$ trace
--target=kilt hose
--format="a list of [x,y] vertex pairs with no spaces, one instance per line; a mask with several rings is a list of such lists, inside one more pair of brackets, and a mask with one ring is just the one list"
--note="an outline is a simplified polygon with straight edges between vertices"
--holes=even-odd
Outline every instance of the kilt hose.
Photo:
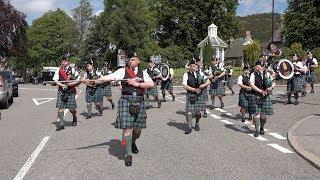
[[[65,92],[63,93],[62,91],[58,91],[57,96],[57,98],[56,107],[60,109],[70,109],[72,110],[77,108],[77,105],[75,97],[75,93],[71,92],[72,91]],[[65,99],[65,101],[62,100]]]
[[[146,107],[145,102],[143,96],[123,95],[122,95],[118,102],[118,107],[117,116],[115,124],[115,128],[120,129],[131,129],[136,128],[140,129],[142,128],[146,128],[146,118],[147,120]],[[139,103],[139,112],[137,116],[132,116],[129,111],[130,102],[131,103]]]
[[250,114],[258,114],[265,113],[267,115],[273,115],[273,111],[272,102],[269,96],[269,95],[263,97],[262,95],[258,95],[254,93],[253,92],[249,99],[249,107],[248,109]]

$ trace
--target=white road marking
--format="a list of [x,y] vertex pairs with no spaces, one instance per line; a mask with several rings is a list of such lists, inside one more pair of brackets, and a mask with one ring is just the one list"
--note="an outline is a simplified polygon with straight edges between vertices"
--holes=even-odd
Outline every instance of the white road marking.
[[229,106],[223,108],[225,109],[237,107],[239,106],[237,105],[233,106]]
[[220,112],[225,113],[228,112],[220,108],[215,108],[215,110],[219,111]]
[[233,114],[231,113],[224,113],[229,116],[233,116]]
[[277,144],[267,144],[270,146],[284,153],[294,153],[292,151],[281,146]]
[[48,89],[34,88],[20,88],[18,89],[25,90],[36,90],[49,91],[57,91],[57,89]]
[[221,117],[214,114],[211,114],[209,115],[215,119],[221,119]]
[[[33,101],[37,106],[45,103],[53,100],[57,98],[34,98],[32,99]],[[40,102],[37,100],[41,100],[39,101],[43,100],[45,101]]]
[[34,162],[41,151],[42,150],[49,139],[48,135],[47,137],[44,137],[38,146],[35,150],[31,155],[23,166],[15,177],[14,180],[22,180],[28,171],[31,167]]
[[235,123],[230,122],[226,120],[219,120],[225,124],[231,125]]
[[182,103],[185,104],[185,102],[178,100],[177,101]]
[[288,139],[284,137],[277,133],[267,133],[270,135],[278,139],[283,140],[285,140]]
[[251,122],[247,121],[243,122],[246,124],[253,124]]
[[255,138],[253,134],[248,134],[249,136],[254,137],[254,138],[259,140],[262,141],[269,141],[265,138],[260,136],[256,137]]

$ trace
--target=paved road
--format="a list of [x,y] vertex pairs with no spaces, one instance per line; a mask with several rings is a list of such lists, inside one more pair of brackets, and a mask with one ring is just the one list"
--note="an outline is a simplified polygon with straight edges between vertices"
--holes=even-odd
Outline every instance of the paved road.
[[[64,131],[56,132],[54,124],[56,120],[55,100],[38,98],[56,98],[55,87],[49,86],[21,85],[20,90],[20,97],[16,98],[14,104],[7,110],[2,110],[2,120],[0,120],[0,173],[1,179],[14,179],[17,175],[21,177],[26,173],[23,179],[89,179],[129,177],[133,176],[137,178],[141,176],[167,178],[174,178],[217,177],[223,179],[266,178],[299,179],[303,178],[314,179],[320,179],[320,172],[297,154],[290,146],[286,138],[289,128],[304,117],[319,113],[320,88],[316,87],[316,94],[309,94],[302,99],[299,106],[285,106],[280,103],[284,101],[283,95],[284,87],[276,88],[273,97],[275,115],[269,118],[266,127],[269,132],[261,139],[257,139],[250,136],[254,128],[249,124],[242,123],[235,116],[240,109],[236,107],[238,96],[226,95],[225,100],[225,111],[218,109],[210,110],[210,117],[201,119],[200,132],[193,132],[189,135],[183,134],[186,127],[183,111],[185,99],[182,88],[176,88],[177,98],[175,102],[168,101],[164,103],[161,109],[154,108],[148,111],[148,128],[143,133],[137,144],[140,150],[139,154],[134,156],[133,167],[124,167],[123,152],[119,145],[122,132],[114,128],[112,124],[116,116],[116,110],[107,109],[102,117],[96,117],[86,120],[83,114],[85,108],[83,88],[79,88],[78,106],[79,122],[77,127],[68,126]],[[116,101],[119,97],[119,90],[115,87],[113,91]],[[66,119],[71,122],[71,115],[67,112]],[[46,102],[38,105],[32,100],[36,98],[37,103]]]

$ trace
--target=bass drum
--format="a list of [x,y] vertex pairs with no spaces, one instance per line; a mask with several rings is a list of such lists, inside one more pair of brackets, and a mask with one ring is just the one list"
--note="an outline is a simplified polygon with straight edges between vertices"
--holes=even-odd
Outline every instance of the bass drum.
[[170,69],[168,65],[167,64],[163,64],[161,67],[161,72],[162,80],[165,81],[169,79],[170,75]]
[[277,65],[277,72],[281,78],[286,79],[291,79],[294,75],[294,66],[292,62],[290,60],[286,59],[281,59]]

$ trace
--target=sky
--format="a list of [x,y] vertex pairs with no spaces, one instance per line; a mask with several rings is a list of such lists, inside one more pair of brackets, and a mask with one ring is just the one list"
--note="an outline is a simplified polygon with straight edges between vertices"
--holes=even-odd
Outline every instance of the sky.
[[[50,10],[54,10],[58,8],[65,10],[71,16],[71,10],[78,6],[79,0],[11,0],[11,4],[20,11],[24,12],[27,16],[27,20],[28,24],[31,24],[33,20],[38,18],[42,16],[46,12]],[[237,14],[240,16],[244,16],[257,13],[272,12],[272,0],[240,0],[239,3],[240,4],[237,10]],[[94,14],[99,14],[103,9],[103,0],[89,0],[92,5],[94,10]],[[287,5],[286,0],[275,0],[275,12],[282,13],[286,9]]]

